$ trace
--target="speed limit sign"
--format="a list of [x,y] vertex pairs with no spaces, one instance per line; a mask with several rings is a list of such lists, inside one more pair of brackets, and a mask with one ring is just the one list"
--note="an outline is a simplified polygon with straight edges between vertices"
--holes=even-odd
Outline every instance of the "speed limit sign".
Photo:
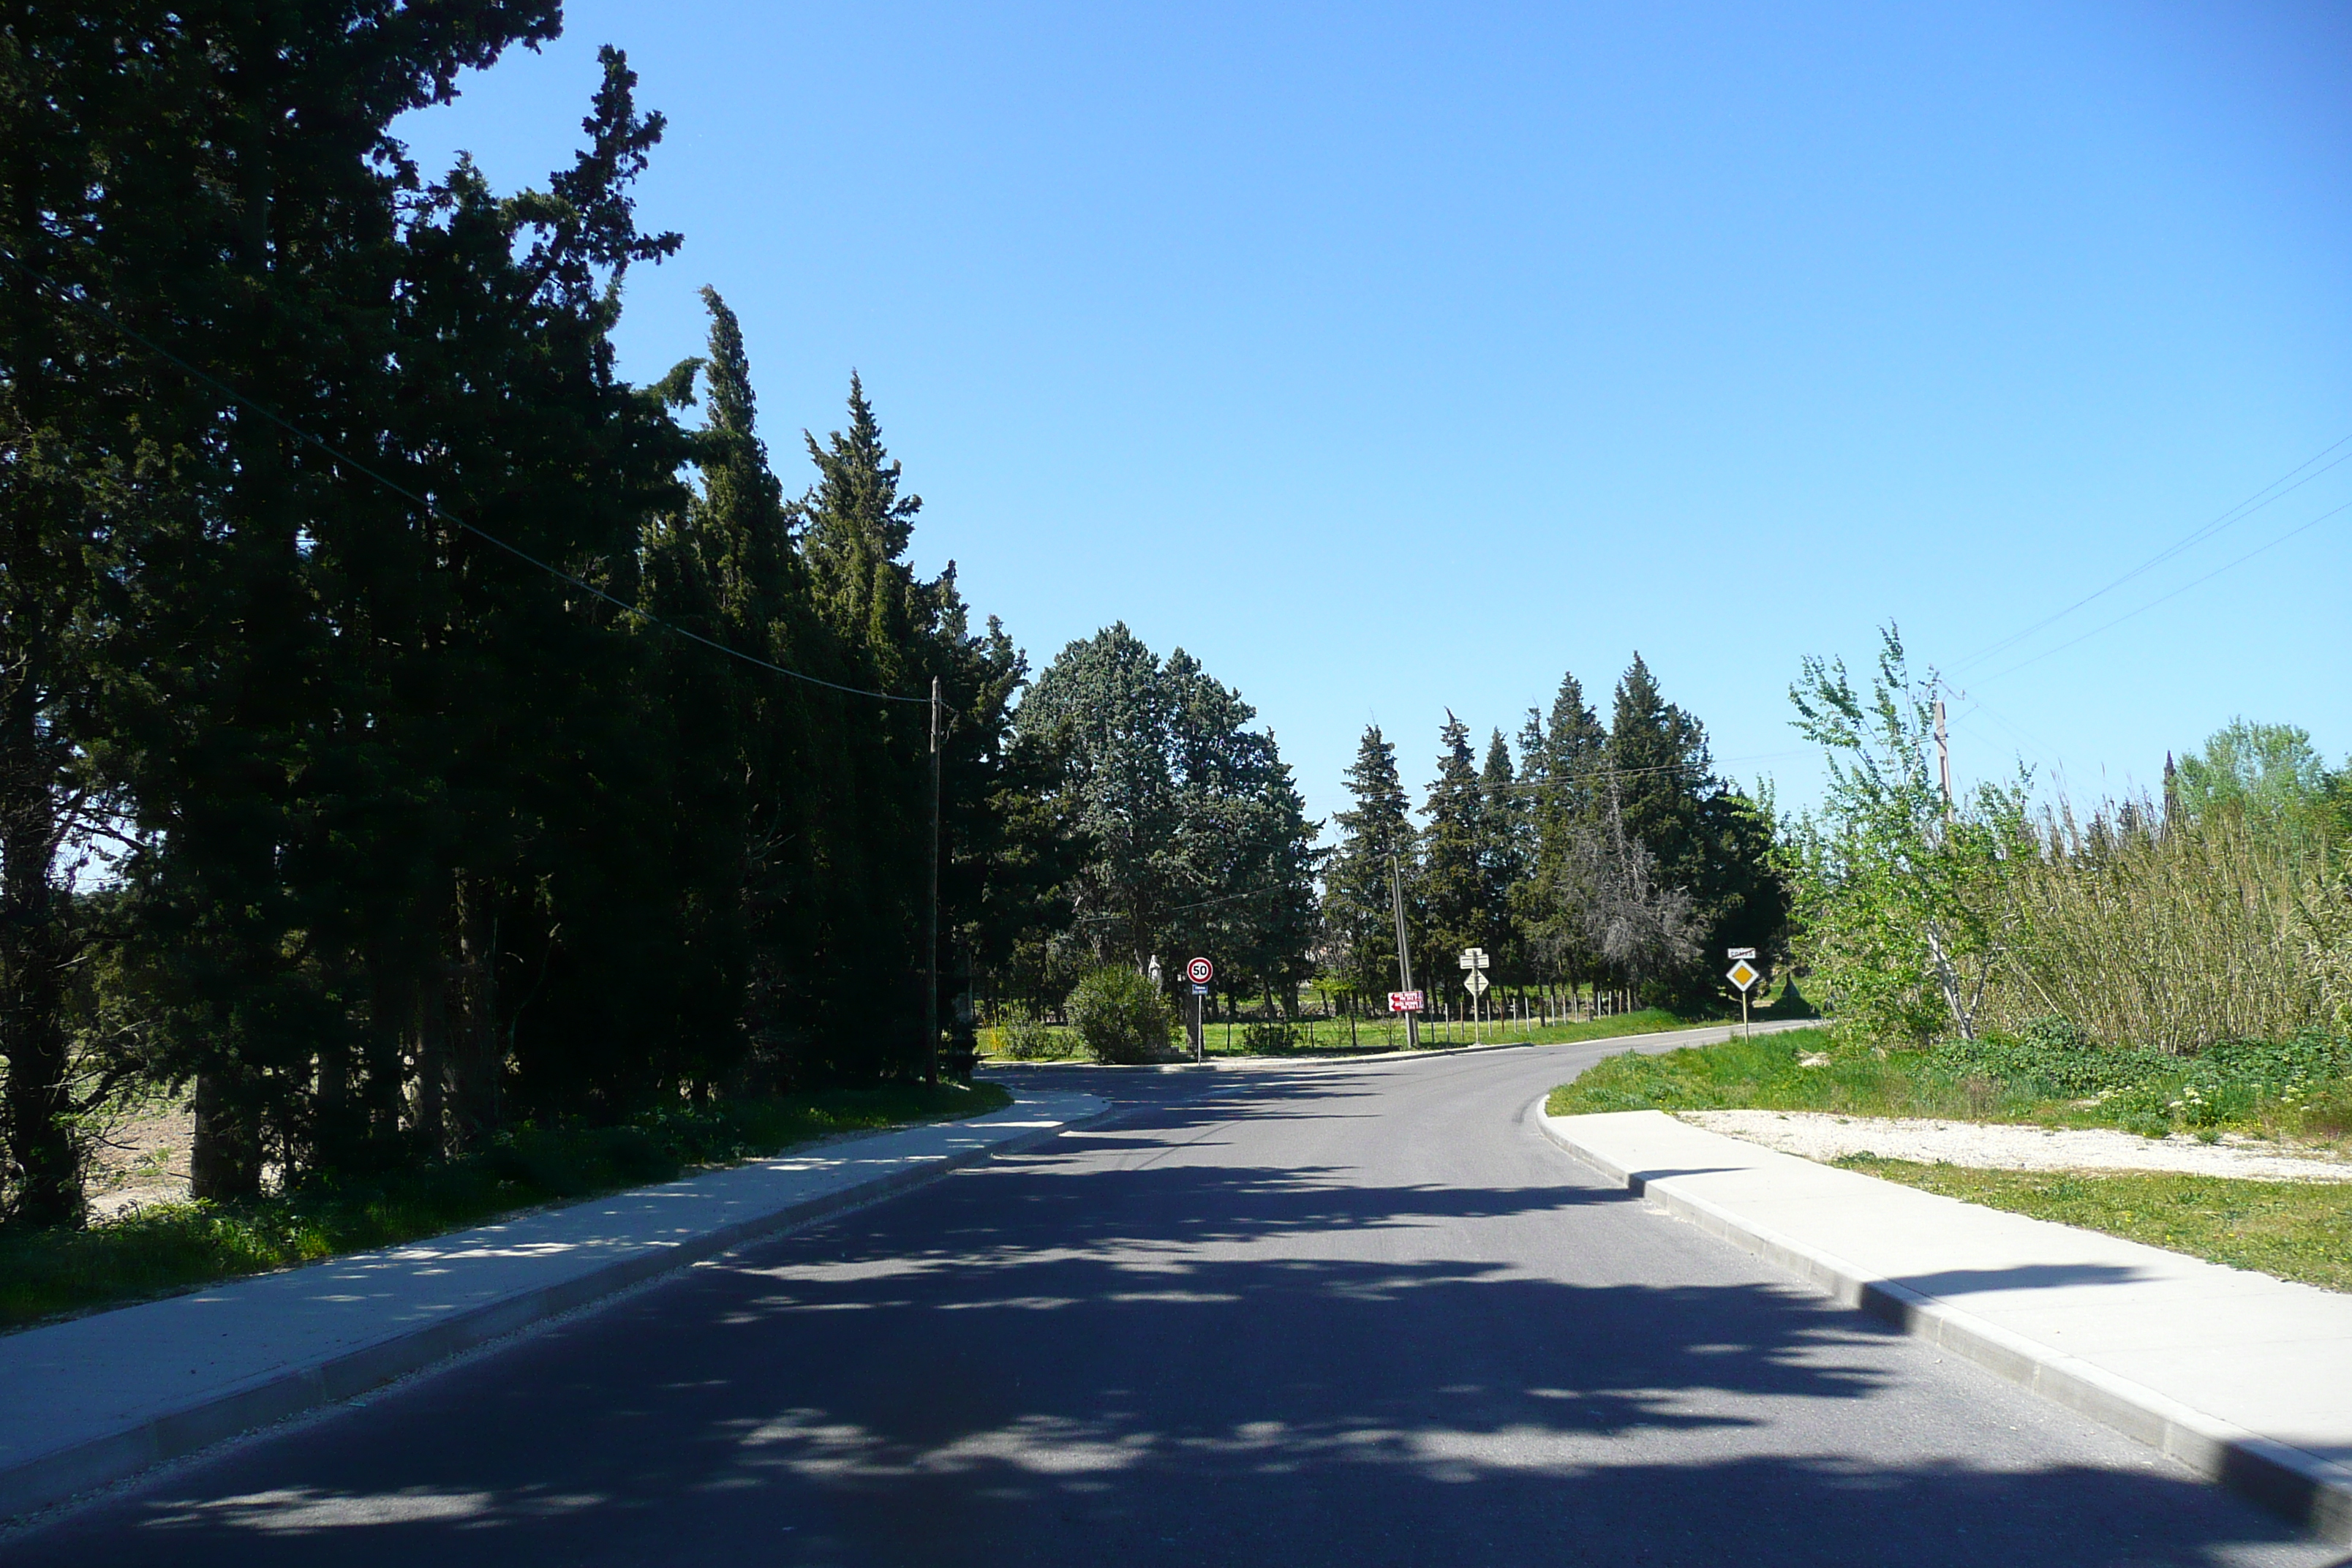
[[1205,985],[1213,979],[1213,966],[1206,957],[1195,957],[1190,961],[1187,966],[1187,975],[1191,982],[1197,985]]

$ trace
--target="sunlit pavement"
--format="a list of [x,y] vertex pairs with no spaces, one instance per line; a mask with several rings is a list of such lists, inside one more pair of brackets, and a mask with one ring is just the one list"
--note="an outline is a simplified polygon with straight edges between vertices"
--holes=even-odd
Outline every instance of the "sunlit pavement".
[[183,1465],[0,1547],[21,1563],[2326,1563],[2344,1557],[2134,1444],[1831,1303],[1726,1245],[1646,1210],[1547,1145],[1521,1117],[1537,1094],[1616,1043],[1534,1051],[1102,1080],[1084,1087],[1139,1103],[1130,1117],[717,1262],[344,1409]]

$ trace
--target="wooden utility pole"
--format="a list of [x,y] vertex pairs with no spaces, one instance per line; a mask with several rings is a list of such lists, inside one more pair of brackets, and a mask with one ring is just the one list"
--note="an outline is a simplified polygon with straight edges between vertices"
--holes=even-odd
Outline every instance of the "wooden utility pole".
[[[1402,897],[1401,878],[1397,858],[1392,852],[1389,857],[1394,919],[1402,992],[1411,993],[1414,988],[1411,966],[1404,903]],[[1418,1013],[1408,1009],[1405,1015],[1408,1033],[1408,1049],[1418,1049]]]
[[1954,805],[1945,703],[1939,696],[1933,702],[1934,736],[1938,753],[1939,773],[1945,821],[1948,827],[1954,816]]
[[942,707],[940,678],[932,677],[929,703],[929,757],[930,819],[924,1007],[925,1082],[935,1087],[938,1081],[939,993],[937,973],[940,884]]

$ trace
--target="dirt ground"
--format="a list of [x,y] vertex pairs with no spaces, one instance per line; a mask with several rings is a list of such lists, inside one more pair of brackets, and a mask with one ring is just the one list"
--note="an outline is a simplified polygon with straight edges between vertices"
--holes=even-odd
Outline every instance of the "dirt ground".
[[189,1157],[193,1129],[193,1111],[186,1104],[156,1103],[133,1113],[110,1131],[93,1152],[88,1191],[92,1218],[113,1218],[134,1205],[186,1200],[189,1195]]

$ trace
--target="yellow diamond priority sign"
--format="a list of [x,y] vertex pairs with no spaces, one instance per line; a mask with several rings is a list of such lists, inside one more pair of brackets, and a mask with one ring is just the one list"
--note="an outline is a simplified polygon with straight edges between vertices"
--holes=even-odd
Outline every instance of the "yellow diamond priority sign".
[[1736,987],[1743,992],[1749,990],[1760,977],[1760,973],[1743,958],[1735,963],[1727,973],[1727,977]]

